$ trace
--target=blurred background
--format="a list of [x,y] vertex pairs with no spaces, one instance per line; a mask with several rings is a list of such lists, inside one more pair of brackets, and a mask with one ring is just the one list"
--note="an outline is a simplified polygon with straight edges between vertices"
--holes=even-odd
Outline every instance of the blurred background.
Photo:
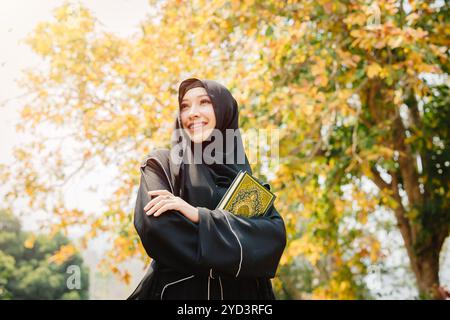
[[[259,128],[279,130],[278,162],[263,156],[252,166],[255,175],[268,181],[277,195],[275,205],[287,224],[288,242],[273,284],[278,299],[447,299],[450,287],[449,202],[450,140],[449,55],[449,1],[358,1],[251,1],[192,1],[98,0],[92,1],[20,0],[0,4],[0,229],[0,299],[125,299],[142,278],[149,261],[134,230],[132,216],[140,176],[139,165],[151,148],[168,146],[177,108],[177,85],[190,76],[217,80],[231,90],[240,107],[240,126],[244,131]],[[266,150],[271,141],[257,147]]]

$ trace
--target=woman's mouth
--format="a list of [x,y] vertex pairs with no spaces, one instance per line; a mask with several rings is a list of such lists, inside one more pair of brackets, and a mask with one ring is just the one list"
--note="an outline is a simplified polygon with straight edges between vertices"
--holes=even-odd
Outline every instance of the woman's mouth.
[[192,131],[200,129],[204,127],[207,123],[208,122],[203,121],[198,121],[200,122],[195,122],[191,123],[188,127],[188,129]]

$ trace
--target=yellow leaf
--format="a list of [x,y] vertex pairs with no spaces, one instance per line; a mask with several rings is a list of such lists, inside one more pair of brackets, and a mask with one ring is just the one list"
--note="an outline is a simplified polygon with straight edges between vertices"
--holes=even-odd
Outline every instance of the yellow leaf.
[[374,263],[377,261],[380,251],[380,243],[378,241],[374,241],[372,244],[370,255],[371,262]]
[[369,65],[367,69],[367,74],[369,78],[373,78],[380,74],[379,73],[382,69],[379,64],[375,63],[373,63]]
[[35,244],[36,236],[34,235],[30,235],[32,236],[28,237],[24,243],[24,247],[28,249],[30,249],[34,247],[34,242]]
[[52,256],[49,258],[49,262],[55,263],[59,265],[63,263],[69,259],[75,253],[75,249],[74,246],[69,244],[70,245],[65,245],[61,246],[59,250]]
[[119,269],[117,267],[113,266],[111,266],[110,269],[112,273],[116,274],[120,273]]
[[123,282],[124,281],[127,285],[131,282],[130,281],[131,276],[130,273],[128,271],[125,271],[122,275],[121,277]]

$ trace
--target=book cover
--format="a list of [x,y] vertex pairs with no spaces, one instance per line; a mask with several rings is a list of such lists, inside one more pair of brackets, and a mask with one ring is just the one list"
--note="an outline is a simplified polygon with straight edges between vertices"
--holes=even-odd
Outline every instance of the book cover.
[[219,203],[216,209],[223,209],[240,216],[247,217],[261,216],[266,213],[274,201],[276,197],[272,192],[262,185],[262,184],[246,171],[240,171],[235,178]]

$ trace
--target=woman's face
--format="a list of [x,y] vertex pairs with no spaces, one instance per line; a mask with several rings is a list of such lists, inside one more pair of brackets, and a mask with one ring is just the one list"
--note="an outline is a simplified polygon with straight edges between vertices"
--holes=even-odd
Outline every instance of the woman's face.
[[180,114],[182,126],[193,142],[200,143],[208,138],[216,126],[216,119],[212,102],[204,87],[196,87],[187,91],[184,96],[180,108]]

